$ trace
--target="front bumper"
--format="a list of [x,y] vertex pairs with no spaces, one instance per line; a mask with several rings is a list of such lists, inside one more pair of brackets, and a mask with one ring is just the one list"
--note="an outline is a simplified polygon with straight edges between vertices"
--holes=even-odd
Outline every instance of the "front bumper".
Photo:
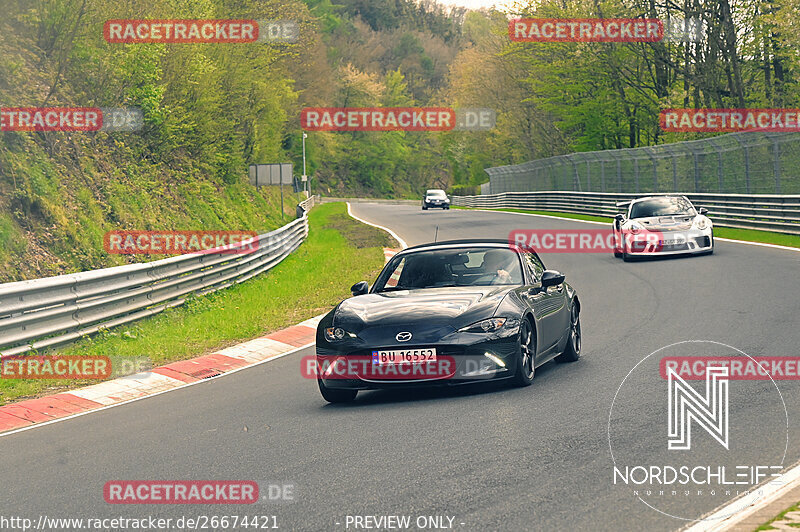
[[658,233],[639,233],[634,240],[627,242],[626,249],[629,256],[659,256],[708,253],[713,250],[713,230],[709,228],[705,230],[674,231]]
[[[517,328],[500,335],[492,335],[465,333],[459,334],[455,341],[444,344],[396,345],[386,345],[352,350],[344,349],[317,348],[317,359],[318,377],[327,388],[367,390],[427,386],[453,386],[512,377],[516,368],[515,361],[519,355],[518,332]],[[370,367],[372,350],[436,348],[438,365],[431,372],[432,366],[422,368],[423,364],[396,364],[393,371],[388,366]]]
[[428,208],[442,208],[444,209],[449,208],[450,203],[442,202],[427,202],[427,201],[423,204]]

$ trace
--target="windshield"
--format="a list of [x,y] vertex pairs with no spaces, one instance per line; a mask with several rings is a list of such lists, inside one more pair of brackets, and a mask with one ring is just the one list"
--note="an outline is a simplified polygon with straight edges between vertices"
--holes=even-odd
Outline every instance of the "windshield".
[[397,256],[389,262],[379,277],[374,288],[375,292],[460,286],[511,285],[523,285],[523,277],[518,255],[510,249],[496,248],[461,248],[421,251]]
[[682,215],[690,215],[694,216],[696,213],[690,201],[684,197],[661,197],[641,201],[632,205],[631,210],[630,218],[641,218],[661,216]]
[[445,191],[441,190],[428,190],[426,194],[430,197],[446,197]]

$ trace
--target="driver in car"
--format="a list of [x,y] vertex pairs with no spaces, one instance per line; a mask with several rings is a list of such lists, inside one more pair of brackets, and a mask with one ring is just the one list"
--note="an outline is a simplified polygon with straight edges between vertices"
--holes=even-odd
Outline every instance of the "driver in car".
[[485,253],[483,263],[483,269],[488,274],[492,274],[495,276],[490,284],[513,284],[512,272],[515,277],[519,277],[519,265],[515,255],[501,250],[493,250]]

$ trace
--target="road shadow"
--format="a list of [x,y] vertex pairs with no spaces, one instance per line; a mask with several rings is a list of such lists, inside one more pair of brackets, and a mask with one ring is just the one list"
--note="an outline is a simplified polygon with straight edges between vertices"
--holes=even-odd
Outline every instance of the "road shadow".
[[485,381],[453,386],[410,387],[360,391],[356,399],[349,403],[327,404],[321,407],[327,409],[340,409],[361,408],[391,404],[398,404],[428,401],[437,401],[503,393],[511,393],[536,389],[538,379],[542,380],[556,368],[564,365],[550,361],[537,368],[533,383],[530,387],[515,387],[510,379]]
[[[661,255],[655,254],[651,255],[630,257],[627,263],[634,263],[641,262],[643,263],[654,262],[687,259],[700,259],[709,257],[714,255],[704,254],[697,254],[685,253],[687,254],[665,255]],[[719,253],[715,249],[714,254]]]

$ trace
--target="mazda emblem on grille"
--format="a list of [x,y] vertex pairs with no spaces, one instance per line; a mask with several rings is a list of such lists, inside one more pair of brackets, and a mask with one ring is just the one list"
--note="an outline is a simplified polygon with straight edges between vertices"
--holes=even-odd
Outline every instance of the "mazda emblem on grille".
[[410,340],[412,336],[412,333],[408,332],[401,332],[396,335],[396,340],[399,342],[404,342]]

